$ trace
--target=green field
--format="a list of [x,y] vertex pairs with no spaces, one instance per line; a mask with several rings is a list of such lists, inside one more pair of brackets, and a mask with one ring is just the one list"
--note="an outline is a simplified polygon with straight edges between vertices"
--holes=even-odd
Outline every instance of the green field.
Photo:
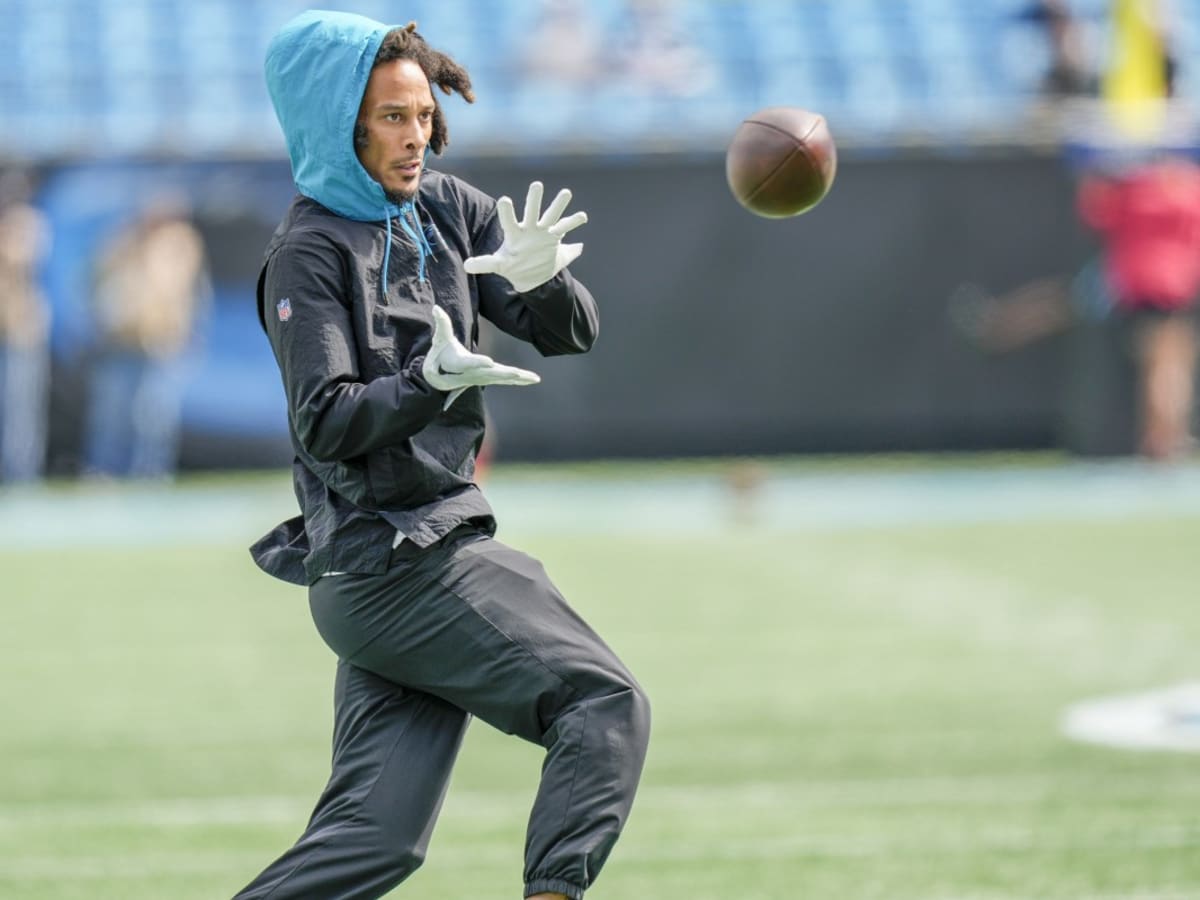
[[[1096,474],[1052,471],[901,469],[898,474],[865,467],[765,470],[762,492],[744,508],[725,503],[720,470],[501,470],[493,484],[514,514],[500,536],[542,558],[564,592],[637,672],[656,706],[650,758],[633,819],[589,900],[831,900],[927,898],[1200,898],[1200,757],[1179,753],[1136,753],[1070,743],[1057,732],[1060,714],[1074,700],[1200,679],[1200,507],[1168,484],[1145,496],[1136,469],[1102,476],[1109,494],[1080,506],[1010,502],[1022,483],[1068,498]],[[247,540],[292,512],[283,475],[267,475],[146,491],[130,506],[111,492],[61,491],[0,498],[0,566],[4,571],[0,670],[0,898],[148,900],[228,897],[297,835],[327,773],[333,659],[312,629],[303,593],[258,574],[244,550]],[[518,898],[525,813],[539,772],[539,750],[474,724],[426,864],[395,896],[419,898]],[[905,495],[878,518],[836,515],[889,486]],[[158,509],[158,540],[142,540],[131,524]],[[204,497],[238,498],[225,526]],[[213,520],[205,529],[176,539],[168,525]],[[672,497],[695,497],[696,508],[672,519]],[[541,508],[576,524],[538,527]],[[634,510],[624,527],[611,511]]]

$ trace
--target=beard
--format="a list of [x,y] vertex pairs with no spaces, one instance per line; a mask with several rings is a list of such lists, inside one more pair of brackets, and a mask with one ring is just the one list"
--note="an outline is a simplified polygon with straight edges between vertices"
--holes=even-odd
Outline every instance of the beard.
[[419,180],[412,188],[403,190],[396,190],[384,189],[385,196],[389,203],[396,205],[401,205],[415,198],[419,188]]

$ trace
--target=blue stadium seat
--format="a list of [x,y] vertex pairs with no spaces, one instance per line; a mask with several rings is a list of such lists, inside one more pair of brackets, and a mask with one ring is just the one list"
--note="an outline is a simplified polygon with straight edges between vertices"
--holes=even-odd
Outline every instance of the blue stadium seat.
[[[396,24],[415,18],[433,43],[450,51],[472,70],[481,104],[456,130],[456,151],[486,150],[491,136],[517,126],[535,148],[576,147],[588,139],[603,148],[659,139],[665,129],[707,147],[726,125],[704,109],[735,112],[772,102],[810,105],[880,141],[918,118],[951,139],[981,122],[1001,121],[1036,89],[1047,61],[1046,43],[1035,27],[1020,19],[1032,0],[678,0],[669,5],[676,31],[700,53],[712,81],[699,96],[648,95],[613,82],[597,90],[523,76],[519,56],[551,0],[408,0],[321,0],[320,7],[357,12]],[[268,153],[283,151],[277,128],[261,129],[273,119],[262,79],[262,58],[270,38],[285,21],[312,4],[312,0],[0,0],[0,108],[0,153],[62,153],[79,144],[80,122],[96,123],[122,152],[152,152],[183,121],[192,152],[233,153],[251,144]],[[1176,0],[1180,18],[1175,44],[1181,63],[1180,85],[1184,96],[1200,97],[1200,79],[1194,63],[1200,53],[1200,0]],[[632,0],[576,0],[607,46],[620,45]],[[1071,5],[1103,34],[1111,0],[1071,0]],[[629,104],[620,116],[601,114],[598,97]],[[60,125],[45,113],[46,103],[53,101]],[[132,81],[151,86],[139,94]]]

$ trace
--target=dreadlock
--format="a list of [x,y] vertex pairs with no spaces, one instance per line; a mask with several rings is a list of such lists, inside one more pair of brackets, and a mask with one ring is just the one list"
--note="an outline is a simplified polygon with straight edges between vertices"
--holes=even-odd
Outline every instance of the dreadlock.
[[[475,97],[468,72],[446,54],[431,48],[416,30],[418,24],[414,21],[401,28],[393,29],[386,34],[374,59],[372,69],[388,62],[402,59],[414,61],[422,70],[431,85],[436,85],[446,94],[457,93],[470,103],[474,103]],[[439,155],[449,140],[445,117],[441,106],[436,99],[432,125],[432,133],[429,144],[434,153]],[[366,146],[367,138],[367,128],[360,123],[355,125],[354,138],[356,147]]]

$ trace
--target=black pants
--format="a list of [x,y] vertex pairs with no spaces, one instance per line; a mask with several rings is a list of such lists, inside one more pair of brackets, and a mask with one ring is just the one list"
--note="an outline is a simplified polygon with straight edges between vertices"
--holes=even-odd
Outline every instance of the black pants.
[[439,544],[422,552],[402,543],[386,574],[325,576],[309,589],[311,611],[321,635],[338,656],[332,774],[303,836],[237,896],[243,898],[343,900],[380,897],[414,871],[422,861],[471,714],[501,730],[543,745],[547,752],[526,838],[525,895],[554,891],[578,900],[597,876],[627,819],[643,764],[649,732],[649,705],[639,685],[611,650],[565,602],[537,561],[477,532],[460,528]]

